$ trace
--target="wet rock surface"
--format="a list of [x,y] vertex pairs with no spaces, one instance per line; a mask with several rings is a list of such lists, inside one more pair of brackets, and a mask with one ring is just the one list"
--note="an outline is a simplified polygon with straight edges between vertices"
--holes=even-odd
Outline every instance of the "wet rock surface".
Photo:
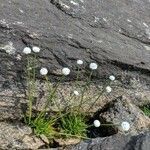
[[[80,59],[84,60],[84,67],[88,68],[89,62],[97,62],[99,67],[93,77],[97,84],[101,84],[108,76],[112,74],[116,76],[117,80],[112,86],[113,90],[112,96],[108,95],[102,98],[94,107],[93,112],[95,112],[99,109],[104,111],[99,115],[108,122],[116,123],[127,119],[132,125],[131,131],[133,131],[132,135],[137,134],[134,138],[128,135],[114,135],[110,137],[94,139],[95,143],[93,146],[85,142],[74,147],[78,150],[81,145],[81,149],[114,149],[110,146],[113,145],[115,150],[125,149],[138,149],[145,150],[149,149],[149,140],[148,142],[149,133],[140,134],[141,130],[143,132],[148,129],[149,122],[149,118],[145,117],[137,107],[150,103],[150,40],[150,4],[149,0],[117,0],[113,1],[99,0],[41,0],[0,0],[0,122],[0,142],[1,149],[14,148],[25,149],[29,148],[34,149],[43,146],[42,140],[35,138],[27,137],[25,141],[20,141],[26,131],[20,131],[12,121],[17,120],[17,122],[23,118],[23,112],[27,104],[25,97],[25,91],[26,87],[25,80],[25,64],[27,63],[25,57],[22,53],[23,48],[27,46],[31,47],[35,45],[41,47],[41,52],[37,54],[39,61],[37,70],[41,67],[47,67],[52,78],[56,79],[60,74],[60,69],[67,66],[72,70],[69,80],[74,80],[74,75],[76,67],[76,59]],[[124,100],[120,99],[113,101],[113,105],[105,111],[103,107],[108,104],[113,100],[122,95],[124,95],[130,100],[124,103]],[[39,80],[38,86],[43,94],[44,90],[43,81],[39,75],[36,76]],[[62,93],[66,95],[65,91],[70,91],[69,85],[62,85],[63,88]],[[93,91],[89,92],[91,94],[95,91],[95,87],[92,87]],[[40,100],[44,101],[44,95]],[[38,106],[34,109],[40,110]],[[9,131],[10,136],[6,136]],[[65,104],[61,101],[63,106]],[[5,121],[11,121],[6,123]]]

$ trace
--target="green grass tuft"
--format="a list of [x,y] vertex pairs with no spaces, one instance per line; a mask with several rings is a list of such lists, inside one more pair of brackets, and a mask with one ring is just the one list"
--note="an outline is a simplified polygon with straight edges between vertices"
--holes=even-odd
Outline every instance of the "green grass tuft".
[[147,106],[144,106],[141,108],[145,115],[149,117],[150,117],[150,105],[145,105]]
[[60,126],[62,134],[63,135],[68,138],[68,137],[72,137],[85,138],[87,137],[87,131],[88,125],[86,123],[85,116],[81,114],[74,112],[70,112],[70,113],[62,117],[61,120]]
[[31,126],[34,130],[34,133],[38,136],[43,134],[48,138],[50,139],[54,137],[55,133],[55,130],[53,126],[54,124],[53,120],[47,120],[43,118],[40,118],[36,119],[31,122]]

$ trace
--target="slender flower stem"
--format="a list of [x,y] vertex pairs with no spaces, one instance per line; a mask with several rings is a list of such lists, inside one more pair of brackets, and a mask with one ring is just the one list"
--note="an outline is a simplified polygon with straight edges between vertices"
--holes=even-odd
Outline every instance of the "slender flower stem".
[[49,93],[50,92],[51,92],[52,87],[50,86],[50,82],[47,75],[46,74],[45,78],[47,85]]
[[79,72],[80,74],[79,69],[79,65],[77,71],[77,73],[76,84],[78,87],[79,76]]
[[59,133],[57,134],[62,135],[73,137],[85,139],[91,140],[91,138],[81,136],[77,135],[68,134],[59,132]]
[[119,126],[119,124],[101,124],[101,126]]
[[87,86],[89,86],[89,85],[91,81],[92,73],[93,73],[92,70],[85,85],[84,86],[81,96],[80,105],[79,103],[78,111],[79,111],[83,103],[84,96]]
[[32,78],[31,71],[31,63],[30,59],[31,61],[30,56],[28,56],[27,59],[27,82],[28,86],[27,84],[28,88],[27,86],[28,92],[28,98],[29,104],[28,102],[29,108],[29,115],[28,122],[30,125],[32,114],[32,99],[33,99],[31,94],[32,94],[31,88],[32,90],[31,79]]
[[52,92],[51,90],[51,93],[43,109],[40,113],[36,119],[38,119],[43,116],[46,111],[47,108],[52,101],[57,89],[58,89],[59,86],[62,81],[63,81],[64,77],[63,75],[60,80],[53,90]]
[[98,96],[92,104],[87,111],[88,112],[92,109],[95,104],[99,99],[105,91],[105,89],[109,84],[110,83],[106,83],[103,88],[103,89],[98,95]]

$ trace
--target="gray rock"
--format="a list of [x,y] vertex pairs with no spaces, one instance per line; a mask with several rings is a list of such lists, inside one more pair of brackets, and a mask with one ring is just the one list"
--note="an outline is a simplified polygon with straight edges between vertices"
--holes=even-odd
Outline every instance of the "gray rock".
[[133,104],[132,103],[130,100],[125,97],[121,96],[107,104],[102,110],[100,110],[99,114],[100,118],[106,121],[107,122],[111,122],[113,124],[117,124],[119,125],[118,128],[120,132],[124,132],[121,127],[121,123],[124,121],[130,122],[129,123],[131,127],[129,131],[127,132],[133,135],[138,134],[142,131],[145,131],[150,129],[150,118],[144,115],[144,113],[138,107]]
[[[87,63],[91,61],[95,61],[99,63],[100,66],[98,71],[102,76],[111,73],[121,73],[120,68],[132,70],[142,69],[140,72],[149,72],[150,68],[150,64],[149,60],[150,56],[149,46],[150,42],[149,19],[150,13],[149,9],[150,4],[148,0],[140,1],[130,1],[126,2],[125,0],[112,2],[94,0],[78,1],[74,2],[70,0],[46,0],[42,1],[38,0],[28,0],[16,1],[12,0],[8,2],[4,0],[1,0],[0,13],[0,39],[1,41],[0,46],[1,50],[0,53],[3,58],[1,56],[1,62],[3,62],[2,70],[3,78],[7,74],[12,71],[13,73],[22,70],[22,68],[18,68],[19,61],[15,61],[15,57],[18,53],[22,55],[22,49],[26,46],[38,45],[42,48],[42,52],[39,55],[41,62],[49,68],[51,73],[55,70],[64,66],[74,67],[74,63],[76,59],[83,59]],[[10,54],[13,55],[15,65],[11,63]],[[7,58],[10,60],[5,64]],[[7,69],[10,65],[10,70]]]
[[46,144],[41,140],[35,136],[32,135],[32,130],[30,128],[19,123],[12,123],[0,122],[0,149],[38,149],[40,147],[45,145]]
[[[149,0],[136,1],[117,0],[109,2],[104,0],[101,1],[97,0],[78,0],[74,1],[68,0],[11,0],[0,0],[0,120],[2,121],[11,119],[14,120],[22,118],[22,105],[25,110],[26,103],[25,94],[26,87],[24,74],[26,61],[25,57],[22,53],[23,48],[27,46],[31,47],[35,45],[41,47],[41,52],[37,55],[39,59],[38,69],[43,66],[47,67],[49,70],[49,74],[55,75],[55,77],[60,75],[58,70],[65,66],[69,67],[73,70],[76,69],[76,59],[81,59],[85,61],[85,67],[87,68],[90,62],[96,62],[100,65],[94,76],[98,79],[106,79],[103,77],[113,74],[117,76],[117,79],[121,81],[123,89],[129,89],[126,93],[130,95],[137,105],[140,101],[142,105],[145,98],[149,99],[150,79],[149,77],[150,71],[150,5]],[[74,80],[74,70],[71,73],[70,79]],[[37,75],[38,79],[42,78]],[[134,85],[138,82],[138,86]]]
[[69,147],[65,149],[72,150],[111,150],[109,149],[114,150],[148,150],[150,147],[150,134],[149,132],[145,132],[145,133],[137,135],[137,136],[126,135],[117,134],[109,137],[103,138],[98,138],[88,141],[84,141],[80,143],[75,146]]

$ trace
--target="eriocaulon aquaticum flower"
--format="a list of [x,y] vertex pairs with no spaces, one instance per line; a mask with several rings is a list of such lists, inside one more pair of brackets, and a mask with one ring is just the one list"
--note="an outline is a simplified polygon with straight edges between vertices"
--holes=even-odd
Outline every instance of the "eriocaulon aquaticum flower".
[[101,124],[99,120],[94,120],[94,123],[93,123],[95,127],[100,127]]
[[29,47],[25,47],[23,50],[23,53],[26,54],[30,54],[31,53],[31,49]]
[[124,131],[128,131],[130,128],[130,124],[126,121],[125,121],[121,123],[122,130]]
[[48,71],[47,68],[41,68],[40,70],[40,74],[43,75],[47,75]]
[[115,76],[111,75],[110,77],[109,75],[109,79],[112,81],[116,80],[115,79]]
[[92,70],[96,70],[98,67],[99,66],[95,63],[90,63],[89,68]]
[[70,74],[70,69],[66,67],[62,69],[62,74],[66,76]]
[[40,48],[36,46],[35,46],[33,47],[32,48],[33,52],[38,53],[40,52]]
[[77,60],[77,64],[80,65],[84,64],[83,63],[83,61],[81,60]]

